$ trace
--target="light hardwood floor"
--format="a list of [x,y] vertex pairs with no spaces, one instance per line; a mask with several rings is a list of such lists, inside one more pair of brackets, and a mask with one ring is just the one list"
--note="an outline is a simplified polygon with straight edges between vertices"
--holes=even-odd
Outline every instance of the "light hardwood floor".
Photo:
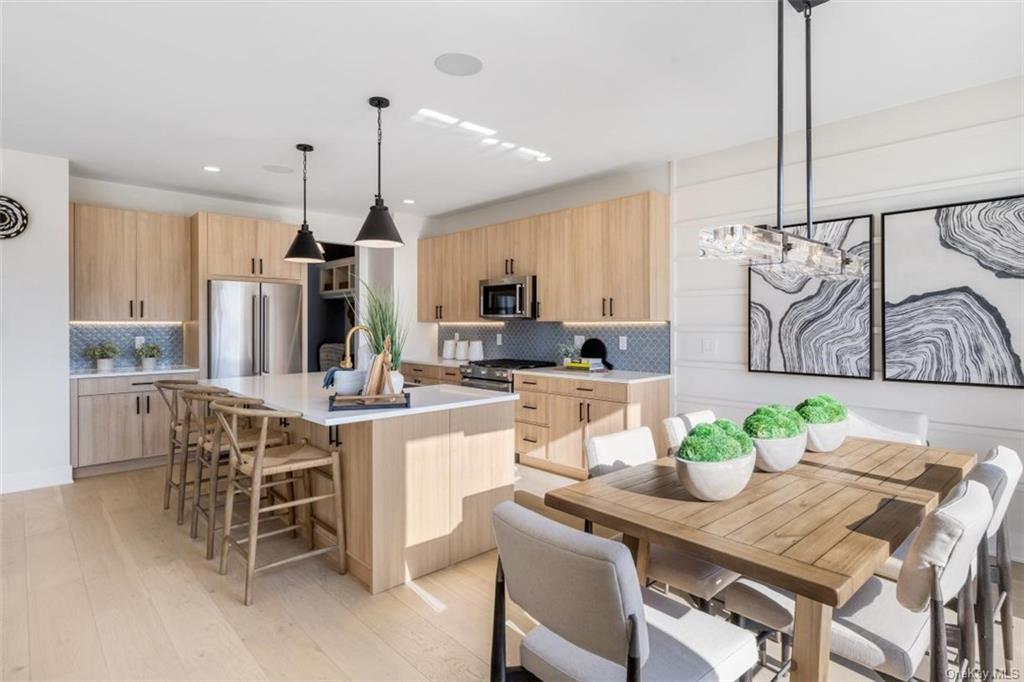
[[[487,679],[495,553],[484,554],[375,596],[350,576],[339,576],[327,559],[314,559],[263,574],[257,579],[254,606],[241,605],[242,563],[233,559],[228,578],[217,575],[214,562],[204,560],[201,540],[189,540],[186,526],[176,527],[172,512],[160,510],[162,470],[152,469],[86,479],[69,486],[0,496],[0,672],[3,680],[266,680],[478,680]],[[520,637],[533,623],[519,608],[508,606],[510,664],[517,664]],[[305,546],[280,536],[260,544],[264,561]],[[864,679],[833,662],[833,680]],[[1024,614],[1024,576],[1017,581],[1016,610]],[[1024,646],[1024,622],[1016,623],[1017,650]],[[758,679],[771,677],[763,670]]]

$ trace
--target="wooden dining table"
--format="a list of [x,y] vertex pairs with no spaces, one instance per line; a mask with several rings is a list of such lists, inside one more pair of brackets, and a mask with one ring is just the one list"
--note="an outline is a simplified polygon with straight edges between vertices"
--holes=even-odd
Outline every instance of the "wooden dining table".
[[642,583],[645,578],[650,543],[672,547],[795,595],[792,678],[796,682],[828,679],[832,610],[843,605],[880,567],[946,493],[960,482],[976,462],[976,455],[970,452],[851,437],[834,453],[806,452],[798,466],[781,473],[755,472],[745,489],[737,496],[721,502],[703,502],[689,495],[679,483],[673,458],[665,457],[547,492],[545,505],[624,533],[625,542],[633,552]]

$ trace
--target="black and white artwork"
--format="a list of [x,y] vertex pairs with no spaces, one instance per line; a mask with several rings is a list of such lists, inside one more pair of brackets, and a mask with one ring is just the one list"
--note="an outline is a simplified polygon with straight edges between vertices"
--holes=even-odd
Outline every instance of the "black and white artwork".
[[[811,238],[845,250],[862,258],[867,265],[866,276],[853,280],[829,280],[784,272],[768,267],[749,267],[749,339],[748,367],[750,371],[870,379],[872,374],[871,315],[873,297],[871,284],[873,219],[870,215],[815,223]],[[804,224],[784,226],[784,230],[807,236]]]
[[883,274],[883,324],[884,378],[888,380],[1024,388],[1024,195],[882,214]]

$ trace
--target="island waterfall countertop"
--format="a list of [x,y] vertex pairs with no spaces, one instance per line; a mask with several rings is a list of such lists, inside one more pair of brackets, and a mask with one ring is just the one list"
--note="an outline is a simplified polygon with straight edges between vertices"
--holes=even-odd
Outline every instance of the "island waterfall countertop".
[[549,367],[523,370],[515,370],[515,375],[523,375],[553,377],[576,380],[594,381],[627,384],[634,384],[671,379],[671,375],[647,372],[622,370],[613,370],[601,372],[590,372],[581,370],[567,369],[560,367]]
[[332,426],[408,416],[425,413],[493,404],[518,400],[517,395],[455,385],[407,386],[411,404],[410,408],[387,408],[330,412],[327,401],[334,391],[322,388],[323,373],[301,373],[295,374],[206,379],[201,382],[223,388],[237,395],[259,398],[270,408],[301,413],[304,420],[324,426]]

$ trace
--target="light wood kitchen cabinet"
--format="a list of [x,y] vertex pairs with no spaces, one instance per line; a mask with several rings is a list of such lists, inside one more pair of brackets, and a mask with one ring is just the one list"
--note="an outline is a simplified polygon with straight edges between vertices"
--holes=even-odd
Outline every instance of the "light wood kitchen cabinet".
[[442,302],[445,296],[445,288],[447,281],[445,274],[445,236],[441,236],[418,240],[418,287],[417,316],[420,321],[436,321],[440,320]]
[[650,428],[659,452],[667,451],[661,424],[669,411],[669,377],[637,383],[626,383],[521,373],[516,372],[513,385],[520,397],[516,410],[516,452],[520,463],[574,478],[585,479],[588,475],[584,443],[587,438],[602,436],[641,426]]
[[253,276],[257,274],[256,258],[258,235],[258,220],[228,215],[207,214],[207,273],[212,277]]
[[537,274],[537,252],[536,235],[539,216],[492,225],[484,228],[486,247],[486,267],[485,278],[492,279],[515,275],[524,276]]
[[170,414],[170,410],[157,392],[148,392],[140,396],[140,408],[142,420],[142,456],[147,457],[161,455],[166,455],[168,449]]
[[257,274],[264,277],[280,279],[301,280],[304,264],[285,261],[284,257],[295,237],[298,227],[290,224],[270,221],[259,221],[257,227]]
[[419,240],[418,247],[419,286],[417,305],[419,321],[470,321],[479,320],[479,280],[486,278],[485,249],[485,233],[483,229],[477,229]]
[[[142,454],[143,433],[141,421],[141,398],[139,393],[114,394],[85,396],[78,399],[78,466],[87,466],[125,460],[138,457]],[[167,429],[165,424],[164,434],[166,442]]]
[[571,211],[565,210],[537,216],[535,224],[535,235],[537,242],[537,319],[543,321],[563,321],[577,319],[573,316],[579,292],[574,279],[574,249],[570,218]]
[[461,380],[461,372],[459,367],[421,363],[403,362],[399,368],[407,384],[414,385],[432,385],[441,383],[450,384],[459,384]]
[[175,321],[187,319],[189,315],[189,280],[191,265],[191,240],[187,217],[75,204],[72,214],[73,319],[83,321]]

